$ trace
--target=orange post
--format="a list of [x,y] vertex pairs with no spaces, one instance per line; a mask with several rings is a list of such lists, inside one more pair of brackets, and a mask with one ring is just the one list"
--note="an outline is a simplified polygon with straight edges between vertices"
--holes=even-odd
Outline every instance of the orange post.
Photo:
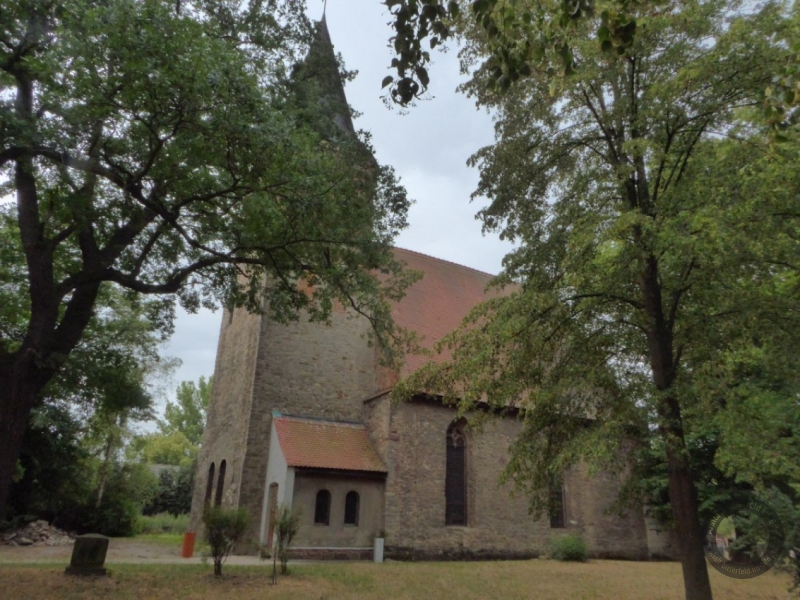
[[184,534],[182,547],[181,556],[185,558],[192,558],[195,544],[196,534],[195,532],[185,532]]

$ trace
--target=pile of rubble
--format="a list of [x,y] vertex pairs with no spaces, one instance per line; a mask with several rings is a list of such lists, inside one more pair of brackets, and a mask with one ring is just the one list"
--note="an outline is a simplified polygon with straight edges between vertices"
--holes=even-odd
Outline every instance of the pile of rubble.
[[42,520],[37,520],[15,531],[5,533],[0,535],[0,539],[2,543],[10,546],[61,546],[73,544],[74,540],[70,534],[53,526]]

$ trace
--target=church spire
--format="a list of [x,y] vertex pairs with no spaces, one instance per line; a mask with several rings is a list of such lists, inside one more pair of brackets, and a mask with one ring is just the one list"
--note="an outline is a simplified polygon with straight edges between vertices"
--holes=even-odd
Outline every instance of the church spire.
[[331,39],[324,11],[322,17],[316,25],[316,30],[307,55],[300,68],[300,76],[302,81],[315,89],[311,92],[316,98],[327,110],[329,118],[333,120],[339,128],[351,135],[355,136],[355,130],[352,121],[342,79],[339,70],[339,66]]

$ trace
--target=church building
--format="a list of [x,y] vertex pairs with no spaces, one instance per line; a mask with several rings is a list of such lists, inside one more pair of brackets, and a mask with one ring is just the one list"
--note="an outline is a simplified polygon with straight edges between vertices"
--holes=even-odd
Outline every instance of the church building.
[[[562,487],[552,491],[554,511],[547,518],[533,519],[524,495],[511,496],[511,485],[499,485],[500,475],[508,462],[509,447],[523,427],[514,415],[490,419],[481,432],[471,431],[452,409],[422,394],[407,402],[394,403],[389,396],[394,384],[432,359],[419,355],[408,355],[400,372],[391,372],[379,364],[378,349],[367,344],[368,320],[339,307],[332,315],[330,326],[302,319],[285,325],[241,309],[223,312],[208,419],[198,462],[192,510],[192,528],[200,531],[203,508],[210,504],[247,508],[251,521],[241,551],[256,552],[259,546],[272,547],[276,511],[284,504],[300,515],[300,529],[292,545],[294,556],[370,558],[375,537],[385,536],[386,556],[403,559],[508,558],[534,557],[547,551],[550,538],[572,532],[581,533],[591,556],[646,559],[653,550],[642,511],[633,511],[623,517],[608,513],[621,483],[612,476],[591,476],[580,467],[565,474]],[[395,257],[423,275],[391,309],[396,324],[417,333],[427,348],[458,325],[472,307],[485,298],[485,289],[492,275],[408,250],[395,249]],[[334,56],[324,18],[311,51]],[[352,131],[349,115],[338,125]]]

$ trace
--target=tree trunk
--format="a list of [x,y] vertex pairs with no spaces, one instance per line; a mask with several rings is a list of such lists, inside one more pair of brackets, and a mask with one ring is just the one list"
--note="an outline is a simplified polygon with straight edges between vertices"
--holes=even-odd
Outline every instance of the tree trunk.
[[104,456],[102,465],[100,470],[99,477],[97,498],[95,508],[99,508],[102,502],[107,479],[112,453],[113,439],[114,435],[112,430],[108,434],[104,450]]
[[8,498],[30,412],[34,405],[39,390],[31,374],[30,362],[22,359],[0,366],[0,436],[0,521],[5,518]]
[[660,422],[659,433],[665,443],[667,456],[669,497],[678,540],[680,556],[684,580],[686,600],[713,600],[703,546],[704,540],[699,521],[697,495],[694,478],[687,455],[680,403],[672,393],[679,364],[680,351],[676,355],[674,349],[673,327],[677,308],[676,303],[665,313],[657,258],[651,254],[645,261],[640,283],[643,294],[644,309],[650,321],[651,326],[647,333],[650,362],[654,385],[663,395],[658,406]]
[[667,444],[669,496],[679,548],[685,591],[686,600],[712,600],[712,594],[704,550],[704,538],[699,519],[697,497],[693,476],[686,457],[682,438],[679,443],[673,437]]

